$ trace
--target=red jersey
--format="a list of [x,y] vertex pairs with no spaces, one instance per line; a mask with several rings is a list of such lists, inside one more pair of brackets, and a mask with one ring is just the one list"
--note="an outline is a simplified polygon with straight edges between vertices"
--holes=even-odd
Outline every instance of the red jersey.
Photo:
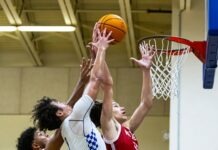
[[134,134],[128,129],[122,126],[120,127],[120,131],[117,138],[113,141],[107,141],[105,138],[105,142],[106,144],[107,150],[138,150],[138,142]]

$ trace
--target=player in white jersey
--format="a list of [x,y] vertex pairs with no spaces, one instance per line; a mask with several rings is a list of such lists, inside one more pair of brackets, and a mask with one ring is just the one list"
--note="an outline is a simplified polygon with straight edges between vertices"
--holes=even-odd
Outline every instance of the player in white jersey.
[[[54,134],[50,136],[45,133],[45,132],[37,130],[37,128],[35,127],[30,127],[28,128],[22,132],[17,141],[17,150],[60,150],[61,147],[64,141],[61,135],[61,130],[59,129],[56,130]],[[88,82],[90,77],[90,70],[91,70],[93,66],[93,62],[90,61],[90,59],[87,59],[87,61],[84,57],[80,66],[80,76],[75,88],[74,89],[67,103],[68,105],[73,106],[74,106],[75,102],[77,102],[80,97],[82,96],[85,86]]]
[[106,34],[106,30],[101,34],[100,32],[97,42],[91,44],[97,47],[96,57],[93,68],[91,72],[90,80],[85,91],[83,95],[73,107],[73,108],[63,103],[57,102],[57,100],[45,97],[39,101],[35,106],[33,110],[33,115],[34,123],[42,130],[52,130],[56,129],[60,127],[63,138],[67,144],[70,150],[106,150],[105,144],[100,134],[97,130],[95,126],[91,121],[89,114],[91,109],[94,104],[94,100],[96,99],[101,83],[107,86],[107,75],[104,74],[104,68],[105,50],[110,45],[108,44],[114,40],[109,40],[111,33]]
[[63,138],[68,146],[70,150],[73,149],[87,150],[88,149],[93,150],[97,150],[97,149],[101,150],[106,149],[105,146],[104,142],[101,137],[100,133],[97,130],[95,126],[92,122],[90,118],[90,111],[93,105],[94,105],[94,101],[88,95],[84,95],[75,105],[72,112],[63,122],[61,126],[61,133]]

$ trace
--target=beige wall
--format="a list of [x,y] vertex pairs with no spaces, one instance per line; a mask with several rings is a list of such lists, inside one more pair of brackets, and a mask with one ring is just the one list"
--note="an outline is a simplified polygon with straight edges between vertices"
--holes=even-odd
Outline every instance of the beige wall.
[[[1,101],[0,106],[0,118],[1,122],[0,127],[0,148],[6,150],[15,150],[16,140],[22,130],[31,125],[30,116],[29,116],[33,106],[39,98],[45,95],[66,101],[69,96],[73,88],[77,81],[79,73],[79,68],[0,68],[0,97]],[[164,132],[168,130],[169,101],[155,101],[154,106],[149,114],[149,115],[140,128],[136,133],[137,137],[139,137],[140,147],[141,150],[145,149],[154,150],[168,150],[168,141],[164,141],[162,137]],[[139,102],[141,87],[141,71],[137,68],[112,68],[111,70],[114,81],[114,99],[121,103],[121,104],[127,108],[129,115],[135,109]],[[103,97],[101,92],[99,97],[99,98]]]
[[136,136],[138,140],[139,144],[139,149],[142,150],[169,150],[169,142],[167,138],[168,137],[164,137],[165,134],[168,134],[169,122],[169,117],[153,116],[148,116],[144,121],[136,132]]
[[[140,150],[168,150],[168,141],[165,141],[163,137],[163,133],[168,130],[168,117],[147,117],[136,133],[136,135],[139,141]],[[0,115],[1,124],[0,125],[0,142],[0,149],[3,150],[15,150],[16,142],[17,142],[17,138],[23,130],[32,125],[29,115]],[[61,150],[65,150],[68,149],[64,146]]]
[[32,123],[30,120],[30,116],[20,115],[0,115],[1,124],[0,125],[0,145],[0,149],[5,150],[14,150],[16,149],[16,145],[17,139],[19,135],[23,130],[32,125]]
[[[65,101],[67,100],[73,89],[79,77],[79,68],[68,68],[63,68],[0,68],[0,97],[1,101],[0,106],[0,114],[28,114],[31,112],[32,108],[36,101],[44,96],[48,96]],[[114,99],[119,102],[123,105],[128,108],[128,113],[131,114],[138,104],[140,99],[142,75],[138,68],[112,68],[111,71],[113,77],[114,83]],[[168,115],[169,110],[168,105],[168,101],[155,101],[155,107],[151,110],[152,114],[157,115]],[[102,97],[102,93],[100,93],[99,99]]]

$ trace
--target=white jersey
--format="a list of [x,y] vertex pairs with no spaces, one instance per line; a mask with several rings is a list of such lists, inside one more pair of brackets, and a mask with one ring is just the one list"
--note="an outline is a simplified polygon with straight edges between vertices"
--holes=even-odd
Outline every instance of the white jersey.
[[101,135],[94,124],[92,122],[90,118],[90,113],[91,109],[94,104],[94,102],[91,97],[87,95],[83,95],[77,102],[74,106],[72,112],[63,122],[61,126],[61,132],[62,136],[66,143],[69,149],[70,150],[106,150],[106,147]]

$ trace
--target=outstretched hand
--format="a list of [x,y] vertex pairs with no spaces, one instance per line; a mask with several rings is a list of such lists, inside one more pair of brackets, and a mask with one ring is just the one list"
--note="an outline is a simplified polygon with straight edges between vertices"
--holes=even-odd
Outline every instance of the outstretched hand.
[[93,32],[93,41],[90,43],[93,47],[94,45],[94,51],[99,50],[103,50],[107,49],[110,43],[114,41],[114,39],[109,39],[112,33],[112,32],[111,30],[108,34],[106,28],[101,32],[100,32],[99,28],[96,27]]
[[141,57],[143,58],[139,59],[139,60],[132,57],[130,59],[132,60],[140,66],[141,68],[150,69],[150,68],[152,64],[152,60],[155,54],[153,46],[148,46],[148,44],[143,43],[143,45],[140,45],[140,49]]
[[92,42],[89,42],[87,46],[86,47],[90,49],[90,51],[91,57],[94,62],[96,55],[98,49],[102,50],[107,49],[110,43],[114,41],[114,39],[110,39],[109,41],[109,39],[112,33],[112,31],[108,33],[107,32],[106,28],[102,31],[104,32],[100,32],[99,28],[100,24],[98,23],[96,23],[93,29],[92,40]]

